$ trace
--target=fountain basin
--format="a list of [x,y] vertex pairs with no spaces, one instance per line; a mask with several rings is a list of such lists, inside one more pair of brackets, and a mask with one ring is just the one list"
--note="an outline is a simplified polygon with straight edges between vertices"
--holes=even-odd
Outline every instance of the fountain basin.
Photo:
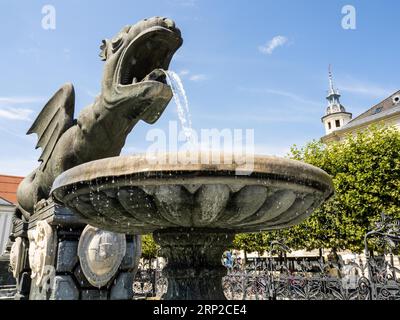
[[218,164],[170,164],[168,154],[166,164],[154,164],[149,162],[145,156],[124,156],[104,159],[80,165],[65,172],[56,179],[52,192],[55,198],[71,209],[90,225],[116,232],[140,234],[144,234],[167,228],[215,228],[240,232],[253,232],[286,228],[299,223],[333,193],[333,186],[330,176],[320,169],[301,162],[266,156],[255,156],[253,171],[248,175],[237,175],[237,164],[225,164],[223,155]]
[[[227,270],[221,263],[221,255],[232,243],[235,233],[264,231],[284,228],[300,223],[334,192],[332,182],[328,174],[318,168],[296,161],[264,156],[255,156],[251,171],[244,171],[236,164],[224,160],[232,159],[231,155],[223,155],[212,164],[172,164],[177,154],[168,154],[165,158],[164,164],[149,162],[145,156],[125,156],[100,160],[80,165],[65,172],[56,179],[52,191],[53,197],[71,209],[90,225],[116,232],[140,234],[153,233],[155,241],[161,246],[161,255],[168,259],[168,265],[162,270],[168,281],[168,289],[164,299],[171,300],[225,300],[221,281]],[[198,160],[203,159],[200,154]]]

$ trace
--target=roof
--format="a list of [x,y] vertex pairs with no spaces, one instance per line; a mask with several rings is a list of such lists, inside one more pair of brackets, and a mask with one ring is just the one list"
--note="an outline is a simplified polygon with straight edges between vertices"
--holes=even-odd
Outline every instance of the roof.
[[397,104],[393,101],[396,96],[400,96],[400,90],[391,95],[387,98],[372,107],[365,112],[360,115],[349,122],[343,129],[350,127],[355,126],[355,123],[360,124],[368,122],[379,119],[396,112],[399,110],[400,105],[398,102]]
[[11,202],[7,201],[0,197],[0,206],[1,206],[5,205],[3,206],[8,206],[13,205]]
[[357,127],[363,124],[374,121],[378,121],[388,116],[394,115],[395,114],[400,113],[400,105],[398,105],[392,108],[388,109],[387,109],[376,114],[370,115],[366,117],[356,118],[349,122],[349,123],[342,127],[342,131],[343,130],[349,129],[353,127]]
[[2,175],[0,175],[0,199],[4,200],[9,203],[16,204],[17,202],[17,198],[16,193],[19,183],[25,178],[21,177]]

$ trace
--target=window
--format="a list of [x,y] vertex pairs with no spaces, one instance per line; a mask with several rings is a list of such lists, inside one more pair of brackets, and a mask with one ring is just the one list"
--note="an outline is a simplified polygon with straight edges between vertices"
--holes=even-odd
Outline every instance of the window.
[[398,104],[400,101],[400,96],[395,96],[393,99],[394,104]]
[[330,130],[332,126],[331,127],[331,122],[328,122],[328,126],[329,130]]
[[381,112],[382,111],[382,107],[379,107],[375,109],[373,113],[373,114],[377,114]]
[[340,126],[340,120],[336,120],[335,123],[337,128],[341,127]]

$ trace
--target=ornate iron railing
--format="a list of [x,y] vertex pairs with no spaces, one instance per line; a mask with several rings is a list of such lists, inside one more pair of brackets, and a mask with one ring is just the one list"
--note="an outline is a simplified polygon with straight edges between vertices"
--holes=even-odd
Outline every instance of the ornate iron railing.
[[[382,219],[373,231],[367,233],[365,237],[365,258],[358,257],[358,261],[326,261],[322,258],[288,259],[284,257],[289,249],[282,242],[275,242],[271,244],[271,254],[278,254],[278,256],[255,260],[245,265],[238,263],[233,263],[232,267],[227,268],[227,275],[223,280],[223,286],[226,297],[231,300],[386,300],[400,300],[400,270],[396,265],[400,265],[400,259],[398,255],[400,240],[400,224],[398,220],[394,220],[382,215]],[[167,288],[167,280],[163,277],[161,268],[152,268],[150,263],[141,265],[135,279],[134,290],[136,297],[162,297]],[[380,251],[381,255],[373,255],[368,245],[371,241]]]

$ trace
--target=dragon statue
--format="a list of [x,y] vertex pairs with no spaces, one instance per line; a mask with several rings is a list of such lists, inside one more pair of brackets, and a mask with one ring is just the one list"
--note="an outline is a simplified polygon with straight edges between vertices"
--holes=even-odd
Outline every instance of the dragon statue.
[[35,204],[48,197],[55,178],[63,172],[75,166],[95,160],[119,155],[125,143],[126,137],[140,120],[152,124],[157,121],[172,98],[172,92],[167,82],[165,73],[174,54],[183,43],[180,31],[172,20],[166,18],[154,17],[124,28],[111,40],[102,40],[100,57],[105,62],[101,93],[92,104],[83,109],[77,120],[73,119],[75,94],[72,84],[65,84],[46,104],[29,130],[27,134],[37,133],[38,137],[37,148],[42,148],[39,167],[25,178],[18,188],[17,195],[18,199],[17,216],[26,220],[34,213]]

